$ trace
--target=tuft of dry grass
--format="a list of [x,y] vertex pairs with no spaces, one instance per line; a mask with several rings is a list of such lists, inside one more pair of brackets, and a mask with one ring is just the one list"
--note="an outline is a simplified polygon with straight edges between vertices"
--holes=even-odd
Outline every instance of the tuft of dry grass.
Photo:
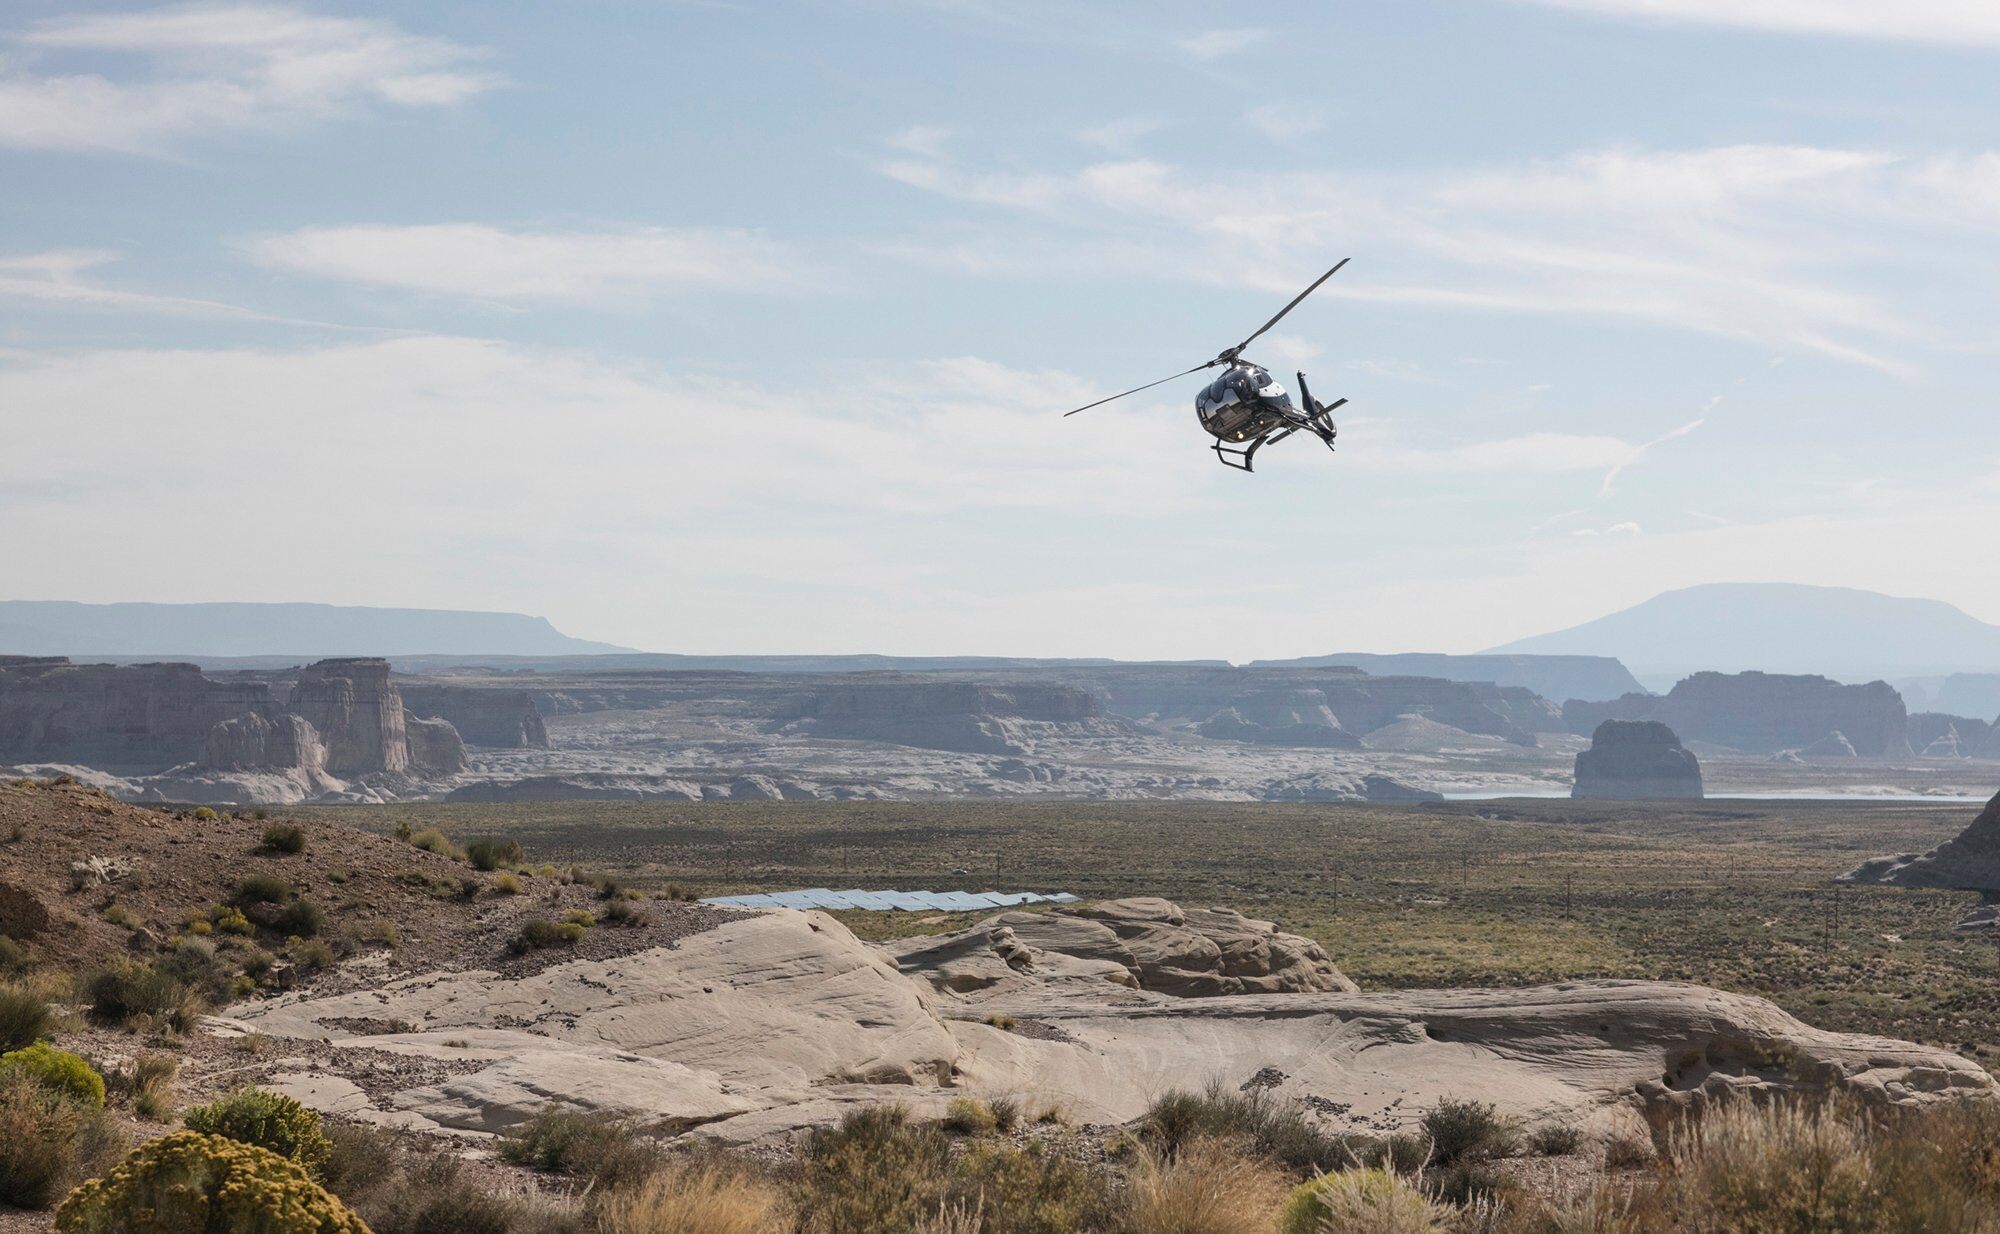
[[1183,1143],[1175,1156],[1150,1150],[1139,1156],[1130,1183],[1122,1226],[1124,1234],[1270,1234],[1287,1192],[1285,1180],[1275,1169],[1223,1140],[1198,1139]]
[[598,1223],[601,1234],[755,1234],[766,1234],[789,1229],[793,1219],[784,1195],[772,1185],[747,1174],[727,1170],[711,1165],[683,1165],[662,1169],[635,1186],[611,1193],[599,1206]]

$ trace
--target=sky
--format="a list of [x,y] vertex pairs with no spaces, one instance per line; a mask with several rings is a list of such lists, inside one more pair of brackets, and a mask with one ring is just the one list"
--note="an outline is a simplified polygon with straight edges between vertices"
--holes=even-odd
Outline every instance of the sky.
[[[0,594],[21,599],[316,602],[528,611],[575,635],[658,651],[1263,658],[1345,651],[1478,651],[1706,581],[1789,580],[1941,599],[2000,622],[2000,572],[1989,569],[2000,484],[2000,6],[1980,0],[1321,0],[1315,3],[915,0],[95,4],[15,0],[0,14]],[[1249,353],[1341,407],[1338,452],[1299,437],[1260,454],[1255,476],[1219,467],[1193,415],[1194,376],[1065,420],[1067,408],[1197,364],[1244,336],[1340,257],[1353,262]]]

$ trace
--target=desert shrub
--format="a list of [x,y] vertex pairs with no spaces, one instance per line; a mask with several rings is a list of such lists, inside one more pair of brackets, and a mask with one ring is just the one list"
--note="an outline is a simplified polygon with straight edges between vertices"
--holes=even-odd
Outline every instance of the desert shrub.
[[362,942],[378,944],[393,949],[400,945],[400,932],[395,922],[385,919],[379,919],[363,925],[356,930],[356,937]]
[[382,1185],[370,1188],[357,1203],[374,1234],[513,1234],[512,1215],[503,1200],[464,1177],[461,1160],[446,1150],[410,1161],[406,1169]]
[[48,1033],[51,1016],[49,1005],[38,993],[23,986],[11,985],[0,988],[0,1050],[13,1051],[29,1046]]
[[294,855],[304,852],[306,845],[306,834],[299,826],[280,824],[264,828],[261,839],[261,848],[274,853]]
[[1357,1169],[1322,1175],[1296,1187],[1285,1202],[1278,1225],[1283,1234],[1430,1234],[1444,1229],[1445,1211],[1392,1172],[1376,1169]]
[[1269,1165],[1215,1140],[1198,1139],[1184,1144],[1176,1157],[1148,1151],[1139,1158],[1130,1182],[1122,1228],[1125,1234],[1268,1234],[1286,1191],[1283,1177]]
[[1298,1171],[1336,1169],[1352,1163],[1352,1155],[1339,1139],[1321,1131],[1295,1106],[1284,1104],[1260,1090],[1233,1092],[1214,1082],[1200,1093],[1172,1090],[1153,1101],[1144,1119],[1144,1135],[1170,1156],[1195,1139],[1248,1141],[1263,1156]]
[[292,897],[293,889],[288,881],[275,875],[265,874],[252,874],[239,879],[232,898],[237,905],[244,906],[265,903],[283,903]]
[[1017,1021],[1014,1016],[1006,1014],[995,1014],[985,1017],[983,1022],[990,1026],[1003,1031],[1011,1031],[1016,1027]]
[[329,968],[337,962],[338,956],[330,946],[323,942],[315,940],[294,939],[286,948],[287,955],[294,967],[299,973],[308,975]]
[[204,989],[177,971],[169,958],[154,966],[121,957],[91,976],[85,983],[86,998],[94,1016],[106,1023],[139,1027],[156,1027],[175,1032],[189,1032],[208,1011],[209,999]]
[[1011,1132],[1022,1122],[1024,1112],[1020,1098],[1009,1096],[992,1098],[986,1105],[993,1117],[996,1129],[1003,1132]]
[[770,1184],[745,1173],[707,1165],[685,1165],[661,1170],[634,1187],[612,1193],[598,1208],[598,1229],[604,1234],[766,1234],[792,1228],[792,1217],[784,1195]]
[[1513,1131],[1497,1114],[1492,1104],[1443,1098],[1427,1111],[1421,1122],[1422,1131],[1431,1143],[1431,1164],[1447,1168],[1463,1162],[1476,1162],[1509,1155],[1514,1149],[1515,1139]]
[[636,1182],[656,1170],[663,1156],[658,1146],[627,1121],[607,1114],[550,1105],[499,1142],[499,1155],[511,1162],[547,1171],[585,1178],[601,1186],[616,1187]]
[[0,973],[11,973],[19,971],[27,967],[29,960],[29,953],[26,945],[9,936],[0,935]]
[[1530,1151],[1541,1156],[1566,1156],[1574,1154],[1582,1144],[1581,1131],[1573,1125],[1561,1124],[1549,1124],[1536,1129],[1527,1139],[1527,1145]]
[[514,874],[504,872],[497,875],[493,883],[493,887],[496,893],[507,895],[516,895],[521,893],[523,889],[521,882]]
[[596,924],[596,917],[588,910],[578,908],[568,910],[563,914],[562,923],[571,924],[588,929]]
[[212,1103],[189,1108],[182,1117],[190,1130],[255,1145],[295,1163],[316,1178],[332,1150],[319,1116],[291,1097],[256,1088],[242,1088]]
[[998,1128],[998,1120],[990,1106],[985,1101],[969,1097],[959,1097],[951,1100],[941,1124],[945,1130],[962,1134],[983,1135],[993,1133]]
[[1103,1228],[1112,1213],[1108,1194],[1099,1181],[1079,1164],[1043,1148],[1037,1141],[1024,1148],[990,1145],[976,1146],[956,1161],[947,1196],[968,1204],[978,1204],[983,1212],[982,1234],[1061,1234]]
[[44,1208],[78,1179],[101,1167],[123,1147],[118,1132],[102,1110],[85,1106],[17,1071],[0,1074],[0,1203],[35,1209]]
[[369,1124],[334,1122],[322,1125],[328,1144],[328,1152],[321,1166],[320,1179],[323,1186],[352,1204],[361,1193],[388,1182],[402,1166],[405,1154],[401,1141],[396,1133]]
[[204,805],[196,808],[193,812],[193,817],[198,821],[216,821],[220,815],[212,808]]
[[560,924],[539,917],[526,920],[508,945],[509,950],[519,956],[532,950],[570,944],[580,941],[585,934],[582,926],[567,922]]
[[74,1053],[56,1048],[46,1043],[39,1042],[0,1056],[0,1074],[18,1074],[45,1089],[57,1093],[89,1109],[101,1109],[105,1106],[106,1089],[104,1080],[88,1061]]
[[806,1138],[802,1154],[802,1181],[809,1195],[804,1206],[813,1212],[819,1234],[893,1234],[911,1231],[943,1205],[940,1189],[950,1170],[950,1143],[935,1127],[912,1125],[905,1107],[881,1104],[848,1113],[837,1126],[817,1129]]
[[267,1150],[221,1137],[186,1131],[166,1135],[135,1150],[106,1176],[78,1187],[57,1210],[55,1227],[58,1234],[186,1234],[190,1231],[227,1231],[231,1234],[368,1234],[368,1228],[340,1201],[323,1190],[296,1164]]
[[1669,1147],[1677,1215],[1682,1223],[1696,1229],[1815,1232],[1868,1231],[1886,1228],[1875,1219],[1881,1208],[1867,1132],[1858,1118],[1843,1118],[1834,1106],[1787,1103],[1761,1108],[1737,1102],[1713,1111],[1677,1135]]
[[1487,1160],[1462,1159],[1452,1164],[1429,1171],[1423,1177],[1424,1188],[1434,1201],[1461,1207],[1476,1206],[1506,1207],[1503,1202],[1515,1186]]
[[435,828],[425,828],[407,837],[412,846],[437,855],[456,858],[460,855],[457,849],[443,832]]
[[515,839],[481,839],[469,842],[465,848],[466,857],[474,868],[483,871],[492,871],[504,869],[520,864],[523,858],[522,846]]
[[127,1067],[115,1071],[110,1078],[113,1086],[128,1099],[135,1112],[149,1119],[164,1120],[172,1111],[180,1062],[177,1056],[163,1051],[141,1051]]
[[289,937],[312,938],[324,927],[324,913],[313,901],[300,899],[284,906],[275,923],[278,931]]
[[650,916],[636,908],[629,899],[620,899],[608,903],[603,910],[603,920],[614,925],[632,927],[648,925],[651,921]]
[[107,923],[123,927],[130,928],[137,924],[135,916],[125,905],[114,903],[109,905],[102,911],[101,916]]

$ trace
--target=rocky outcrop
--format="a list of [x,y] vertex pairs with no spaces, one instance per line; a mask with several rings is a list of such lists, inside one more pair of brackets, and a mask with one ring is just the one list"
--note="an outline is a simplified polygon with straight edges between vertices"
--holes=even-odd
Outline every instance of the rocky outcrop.
[[1121,731],[1121,725],[1106,718],[1097,699],[1084,690],[1064,685],[1031,683],[995,685],[890,677],[865,681],[828,683],[814,686],[798,699],[786,731],[826,738],[874,741],[967,753],[1017,755],[1027,753],[1036,737],[1046,735],[1110,735]]
[[[1157,724],[1204,726],[1222,716],[1218,734],[1241,730],[1237,722],[1258,723],[1257,712],[1272,707],[1323,706],[1341,732],[1357,738],[1413,714],[1472,733],[1501,737],[1516,744],[1534,745],[1534,731],[1564,732],[1560,709],[1526,689],[1419,677],[1374,677],[1354,669],[1257,669],[1177,666],[1124,666],[1070,671],[1064,675],[1101,693],[1112,712]],[[1231,709],[1239,713],[1235,721],[1225,717]]]
[[1850,759],[1859,757],[1857,750],[1844,733],[1836,730],[1796,751],[1804,759]]
[[1414,786],[1385,775],[1366,773],[1356,776],[1344,776],[1334,772],[1270,780],[1253,789],[1255,798],[1264,801],[1298,803],[1352,803],[1395,804],[1440,801],[1444,799],[1441,793]]
[[1906,731],[1910,746],[1920,756],[1926,758],[1969,758],[1979,756],[1994,728],[1993,723],[1975,718],[1936,712],[1910,714]]
[[2000,795],[1994,796],[1959,836],[1923,854],[1900,854],[1872,859],[1844,876],[1839,881],[1917,887],[1971,890],[2000,895]]
[[[893,960],[823,913],[779,910],[749,914],[665,946],[608,960],[576,959],[517,976],[478,968],[422,973],[342,994],[297,996],[239,1005],[212,1023],[221,1032],[257,1032],[274,1041],[325,1042],[271,1086],[350,1117],[423,1129],[508,1130],[554,1102],[636,1116],[648,1125],[730,1143],[773,1142],[864,1105],[896,1100],[928,1119],[959,1095],[1010,1096],[1059,1105],[1080,1122],[1124,1124],[1167,1089],[1268,1087],[1277,1102],[1304,1107],[1326,1131],[1377,1134],[1410,1124],[1443,1097],[1489,1101],[1506,1120],[1578,1126],[1589,1138],[1640,1137],[1714,1100],[1838,1094],[1883,1109],[2000,1100],[2000,1088],[1977,1062],[1938,1048],[1809,1028],[1761,998],[1663,982],[1579,981],[1534,988],[1350,992],[1324,959],[1264,925],[1223,913],[1189,913],[1157,901],[1100,906],[1096,914],[1010,914],[955,936],[900,944]],[[1288,993],[1209,992],[1275,983]],[[402,1031],[364,1035],[361,1023],[401,1025]],[[382,1065],[390,1056],[450,1067]]]
[[1642,691],[1641,683],[1616,659],[1608,656],[1568,655],[1459,655],[1424,653],[1339,653],[1291,660],[1251,661],[1250,668],[1351,667],[1376,676],[1414,676],[1521,688],[1545,699],[1577,698],[1603,701]]
[[184,763],[198,756],[214,724],[243,714],[276,715],[277,709],[266,684],[211,681],[194,664],[164,663],[130,665],[74,664],[62,657],[0,657],[0,764],[53,762],[82,764],[120,774],[144,774]]
[[431,779],[455,776],[466,769],[467,759],[465,745],[455,727],[448,721],[441,719],[419,719],[406,713],[403,722],[408,751],[406,767],[410,774]]
[[1607,720],[1594,731],[1591,747],[1577,754],[1572,797],[1582,799],[1702,799],[1704,790],[1698,761],[1693,753],[1685,749],[1673,730],[1661,722]]
[[534,697],[526,690],[412,683],[407,681],[397,683],[406,711],[419,718],[448,720],[468,746],[501,749],[548,748],[549,740],[542,716],[536,709]]
[[319,661],[302,669],[287,701],[287,710],[306,718],[320,734],[327,751],[326,767],[334,774],[401,773],[409,770],[409,749],[404,706],[396,687],[391,683],[388,660],[377,658],[340,658]]
[[900,968],[942,989],[962,994],[1030,974],[1059,957],[1084,964],[1053,964],[1055,970],[1176,997],[1210,997],[1251,993],[1354,992],[1358,989],[1314,941],[1279,931],[1272,922],[1250,919],[1231,909],[1186,910],[1160,897],[1137,897],[1040,912],[1007,912],[960,932],[905,941],[889,947]]
[[1806,747],[1837,731],[1864,757],[1909,757],[1908,716],[1900,695],[1884,681],[1847,686],[1821,676],[1702,672],[1682,680],[1665,696],[1629,694],[1609,703],[1566,702],[1563,717],[1573,732],[1588,735],[1607,719],[1657,720],[1668,725],[1684,740],[1709,743],[1757,754]]
[[1236,697],[1229,706],[1195,727],[1195,731],[1206,738],[1276,746],[1354,749],[1362,747],[1359,739],[1343,730],[1330,708],[1323,690],[1293,688],[1248,691]]
[[216,723],[210,730],[195,765],[204,771],[296,770],[317,773],[325,771],[326,751],[311,723],[301,716],[287,713],[271,717],[255,713],[247,714]]

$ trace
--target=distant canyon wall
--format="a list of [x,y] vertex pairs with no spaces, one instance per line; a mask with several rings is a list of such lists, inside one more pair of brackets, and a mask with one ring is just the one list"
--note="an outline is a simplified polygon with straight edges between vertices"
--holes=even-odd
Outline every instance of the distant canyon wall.
[[1810,748],[1838,732],[1861,757],[1910,757],[1909,718],[1902,697],[1885,682],[1845,685],[1820,676],[1749,672],[1734,674],[1703,672],[1684,678],[1666,695],[1630,695],[1602,704],[1570,699],[1562,713],[1572,732],[1589,735],[1605,720],[1657,720],[1669,726],[1681,739],[1704,742],[1757,754]]

